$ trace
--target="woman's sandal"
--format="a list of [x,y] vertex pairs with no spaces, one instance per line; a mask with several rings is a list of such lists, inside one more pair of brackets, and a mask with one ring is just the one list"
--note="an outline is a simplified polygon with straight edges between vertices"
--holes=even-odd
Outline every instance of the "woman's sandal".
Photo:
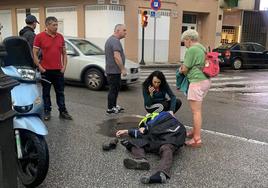
[[193,138],[193,134],[194,136],[193,131],[190,131],[186,133],[186,137],[189,138]]
[[190,140],[185,142],[185,145],[189,147],[193,147],[198,148],[196,147],[201,147],[202,143],[201,138],[197,139],[193,138]]

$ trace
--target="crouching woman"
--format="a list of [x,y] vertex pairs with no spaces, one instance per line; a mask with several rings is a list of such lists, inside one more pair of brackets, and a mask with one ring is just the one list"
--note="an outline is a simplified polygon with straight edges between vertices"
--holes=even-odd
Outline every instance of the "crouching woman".
[[[180,99],[177,99],[173,92],[168,84],[164,75],[161,71],[153,71],[144,82],[143,85],[143,93],[145,110],[149,113],[155,112],[168,111],[173,115],[176,113],[181,106],[182,103]],[[168,94],[169,99],[165,98]]]

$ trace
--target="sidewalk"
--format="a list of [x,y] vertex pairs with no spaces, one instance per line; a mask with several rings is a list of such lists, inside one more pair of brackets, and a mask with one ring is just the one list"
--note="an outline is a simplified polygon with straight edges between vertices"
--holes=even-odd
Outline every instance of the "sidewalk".
[[162,63],[158,62],[153,63],[151,62],[145,62],[145,65],[140,65],[140,68],[144,69],[149,68],[178,68],[181,64],[181,62],[171,62],[173,63],[167,62],[160,62]]

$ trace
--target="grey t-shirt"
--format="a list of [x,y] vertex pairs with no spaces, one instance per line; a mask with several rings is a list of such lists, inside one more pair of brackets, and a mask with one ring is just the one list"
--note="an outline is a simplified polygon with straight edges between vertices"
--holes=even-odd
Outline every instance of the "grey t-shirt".
[[112,35],[107,40],[105,44],[105,50],[106,68],[106,74],[120,74],[121,72],[120,68],[119,67],[116,63],[114,59],[114,52],[116,51],[120,52],[120,53],[122,60],[123,64],[125,64],[125,57],[123,49],[119,39]]

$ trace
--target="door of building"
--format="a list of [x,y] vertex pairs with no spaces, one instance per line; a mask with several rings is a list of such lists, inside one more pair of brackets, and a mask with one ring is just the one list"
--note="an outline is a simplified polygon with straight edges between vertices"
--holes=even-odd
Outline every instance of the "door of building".
[[[189,23],[183,23],[182,26],[182,33],[187,30],[190,29],[196,30],[197,28],[197,24]],[[180,60],[182,61],[184,60],[184,56],[186,51],[186,48],[183,41],[181,41],[180,56]]]

